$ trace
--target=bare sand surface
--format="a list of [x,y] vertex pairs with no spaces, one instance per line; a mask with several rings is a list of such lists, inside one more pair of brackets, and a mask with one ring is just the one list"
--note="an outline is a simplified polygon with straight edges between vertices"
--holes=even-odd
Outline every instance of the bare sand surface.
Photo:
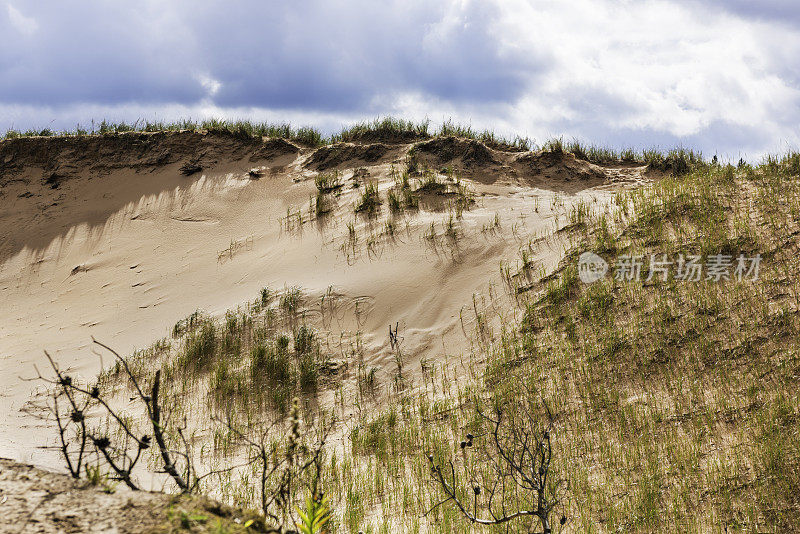
[[[393,365],[387,332],[388,325],[399,324],[405,351],[415,360],[468,349],[462,329],[462,311],[472,306],[473,297],[503,286],[500,264],[519,260],[519,250],[537,239],[531,259],[542,273],[553,268],[562,256],[564,243],[555,235],[574,203],[609,201],[608,180],[560,180],[564,176],[533,174],[526,181],[500,164],[490,172],[466,172],[476,203],[457,221],[457,238],[449,238],[444,231],[450,214],[433,198],[418,209],[391,216],[385,204],[376,218],[353,213],[360,191],[352,186],[353,178],[377,180],[383,193],[393,184],[392,169],[401,167],[408,145],[395,146],[376,161],[334,161],[344,184],[331,212],[317,218],[309,210],[309,198],[315,194],[313,155],[308,149],[276,158],[254,157],[217,161],[192,176],[182,176],[178,162],[147,168],[112,168],[100,176],[78,169],[55,187],[42,180],[41,169],[27,169],[2,179],[0,229],[0,456],[54,469],[61,466],[57,453],[41,448],[52,444],[56,434],[25,410],[40,385],[22,379],[35,376],[34,365],[44,369],[44,349],[72,372],[88,378],[98,374],[104,358],[92,348],[92,336],[125,354],[167,335],[176,321],[199,309],[216,315],[256,297],[261,288],[301,287],[310,303],[328,293],[350,304],[347,312],[325,325],[330,333],[360,331],[370,365],[384,369]],[[642,170],[615,170],[608,175],[625,180],[641,179]],[[247,172],[256,166],[264,170],[257,178]],[[394,230],[385,229],[391,218]]]

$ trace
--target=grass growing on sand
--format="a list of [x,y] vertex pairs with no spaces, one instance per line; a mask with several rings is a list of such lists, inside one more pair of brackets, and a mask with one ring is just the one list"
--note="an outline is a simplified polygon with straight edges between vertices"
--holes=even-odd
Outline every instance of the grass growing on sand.
[[[600,520],[607,530],[695,530],[701,525],[738,530],[784,530],[800,516],[797,490],[800,486],[800,440],[798,435],[797,346],[798,280],[796,276],[800,202],[800,182],[796,153],[753,167],[710,166],[681,177],[664,179],[653,186],[618,195],[614,206],[588,217],[574,250],[558,273],[530,300],[520,329],[521,363],[514,370],[536,378],[563,414],[561,440],[571,465],[576,510],[585,516],[578,531]],[[763,255],[760,277],[756,281],[684,282],[656,277],[648,282],[620,282],[608,279],[586,287],[577,280],[576,254],[589,249],[610,260],[616,255],[691,254]],[[498,378],[509,371],[501,358],[489,368]]]
[[342,188],[343,186],[340,175],[338,171],[336,171],[329,173],[320,173],[315,178],[315,184],[319,193],[325,194],[326,193],[330,193]]
[[[293,396],[315,392],[321,376],[329,366],[329,357],[324,351],[316,332],[304,322],[302,311],[304,296],[298,287],[292,287],[279,294],[265,288],[257,299],[236,310],[228,311],[221,321],[197,312],[174,325],[173,338],[160,341],[148,349],[136,353],[129,359],[136,376],[145,378],[155,361],[161,365],[164,382],[167,386],[165,396],[181,406],[185,397],[190,398],[192,391],[207,391],[209,402],[205,409],[211,414],[216,409],[234,404],[245,413],[251,415],[259,410],[274,410],[285,413]],[[106,380],[118,376],[121,370],[118,364],[107,373]]]
[[92,122],[88,128],[79,125],[73,130],[56,131],[49,128],[38,130],[21,131],[10,129],[5,132],[5,139],[13,139],[23,137],[54,137],[118,134],[133,132],[151,133],[184,131],[224,134],[244,139],[266,137],[283,138],[309,146],[322,146],[326,140],[318,130],[310,127],[295,128],[288,124],[259,123],[245,120],[232,121],[217,119],[210,119],[202,121],[185,120],[170,122],[137,120],[133,123],[102,121],[98,123]]
[[354,208],[355,212],[360,212],[370,214],[374,214],[379,208],[382,202],[379,194],[377,181],[365,182],[363,191]]
[[260,139],[265,137],[286,139],[308,147],[316,147],[341,142],[412,142],[438,137],[453,136],[480,141],[492,149],[510,152],[516,152],[532,150],[562,151],[574,154],[576,158],[599,164],[647,164],[657,169],[680,174],[702,163],[702,155],[693,151],[681,148],[665,153],[657,148],[639,151],[630,148],[617,150],[588,145],[576,140],[565,143],[561,138],[549,139],[539,146],[530,139],[518,136],[505,138],[491,131],[478,131],[467,125],[463,125],[447,120],[437,129],[431,127],[430,121],[415,122],[391,117],[387,117],[354,124],[344,128],[339,132],[327,136],[314,127],[294,127],[287,123],[278,124],[243,120],[210,119],[201,121],[185,120],[170,122],[138,120],[133,123],[102,121],[98,123],[93,122],[87,127],[79,125],[74,129],[58,131],[50,128],[22,130],[10,129],[6,131],[3,138],[12,139],[23,137],[67,137],[144,132],[148,133],[188,131],[227,135],[244,140]]

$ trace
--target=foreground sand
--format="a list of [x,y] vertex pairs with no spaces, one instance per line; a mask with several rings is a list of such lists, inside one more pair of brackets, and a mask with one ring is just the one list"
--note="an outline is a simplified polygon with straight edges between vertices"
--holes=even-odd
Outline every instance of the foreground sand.
[[[0,458],[0,533],[28,532],[43,533],[124,533],[135,534],[169,532],[181,529],[204,532],[216,528],[225,532],[246,531],[242,528],[253,515],[226,506],[206,498],[191,496],[175,496],[146,492],[134,492],[107,482],[96,485],[76,481],[65,475],[46,471]],[[250,523],[251,531],[267,531],[261,523]]]

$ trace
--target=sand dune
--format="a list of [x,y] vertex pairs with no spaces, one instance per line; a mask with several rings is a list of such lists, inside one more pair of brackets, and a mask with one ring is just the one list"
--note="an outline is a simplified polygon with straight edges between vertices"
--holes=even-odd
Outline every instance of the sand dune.
[[[555,235],[574,201],[605,202],[609,182],[641,181],[643,168],[605,169],[566,156],[498,152],[473,141],[450,138],[414,144],[341,144],[314,150],[276,139],[257,144],[199,134],[112,135],[110,142],[33,140],[0,143],[0,199],[4,208],[0,216],[0,378],[0,455],[40,465],[58,466],[58,456],[37,450],[53,437],[25,408],[37,386],[18,377],[31,377],[45,350],[86,378],[101,370],[101,358],[91,349],[91,335],[127,354],[167,334],[173,323],[198,309],[215,315],[255,297],[262,286],[279,290],[297,285],[306,295],[309,315],[320,296],[334,293],[343,305],[339,320],[321,325],[331,335],[358,330],[363,336],[371,366],[392,367],[386,325],[398,323],[411,359],[457,353],[469,348],[460,326],[461,309],[471,306],[473,294],[489,295],[491,287],[501,287],[500,262],[514,262],[533,236],[543,238],[531,249],[536,267],[551,269],[561,257],[563,245]],[[435,194],[416,211],[390,215],[385,205],[376,218],[353,213],[360,194],[353,181],[376,180],[383,192],[394,183],[392,176],[411,149],[436,170],[449,165],[464,177],[476,201],[457,222],[457,237],[446,236],[448,212]],[[318,216],[308,209],[318,171],[340,171],[343,184],[330,213]],[[202,169],[185,177],[187,161]]]

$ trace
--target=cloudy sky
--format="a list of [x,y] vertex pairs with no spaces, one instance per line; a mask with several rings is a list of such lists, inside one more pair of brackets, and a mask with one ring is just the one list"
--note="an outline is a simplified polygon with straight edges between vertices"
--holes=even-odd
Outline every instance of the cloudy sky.
[[463,0],[329,1],[199,0],[147,1],[0,0],[0,129],[67,128],[104,119],[118,121],[224,117],[313,125],[329,132],[356,121],[388,115],[439,122],[448,119],[505,134],[519,134],[541,141],[554,135],[617,147],[688,146],[733,159],[800,148],[800,7],[795,0],[663,0],[657,1],[557,0]]

